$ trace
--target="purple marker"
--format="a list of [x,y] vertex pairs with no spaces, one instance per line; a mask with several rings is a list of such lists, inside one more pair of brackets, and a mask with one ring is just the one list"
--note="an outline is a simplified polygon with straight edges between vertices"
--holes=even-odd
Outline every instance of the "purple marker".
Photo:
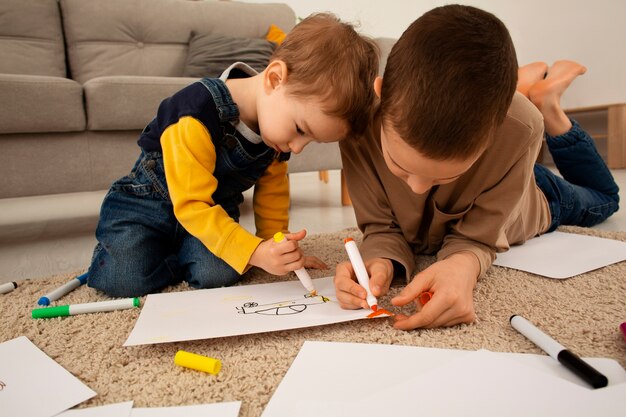
[[625,341],[626,339],[626,322],[622,322],[624,323],[621,323],[620,328],[623,334]]

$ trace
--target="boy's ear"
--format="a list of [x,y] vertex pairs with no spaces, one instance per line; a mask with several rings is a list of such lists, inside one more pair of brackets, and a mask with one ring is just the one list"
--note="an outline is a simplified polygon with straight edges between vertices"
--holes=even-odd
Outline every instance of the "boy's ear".
[[379,99],[381,98],[382,84],[383,78],[379,76],[378,75],[375,79],[374,84],[374,89],[375,93]]
[[287,79],[287,66],[285,62],[281,60],[274,60],[267,66],[264,72],[263,81],[264,87],[267,92],[269,92],[286,83]]

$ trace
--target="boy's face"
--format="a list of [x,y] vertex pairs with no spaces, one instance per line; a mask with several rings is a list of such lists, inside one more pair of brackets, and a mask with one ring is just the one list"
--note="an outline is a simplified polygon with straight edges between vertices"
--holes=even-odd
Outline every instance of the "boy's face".
[[423,194],[429,191],[433,186],[450,183],[454,181],[471,168],[481,154],[466,160],[434,160],[421,154],[407,143],[390,127],[381,125],[381,146],[384,159],[390,171],[396,176],[406,182],[415,194]]
[[348,132],[348,124],[340,118],[325,114],[322,110],[324,103],[320,98],[294,96],[290,94],[286,83],[281,80],[273,80],[264,91],[257,103],[257,112],[259,131],[264,142],[269,146],[280,152],[292,152],[296,154],[300,153],[309,142],[335,142],[344,138]]

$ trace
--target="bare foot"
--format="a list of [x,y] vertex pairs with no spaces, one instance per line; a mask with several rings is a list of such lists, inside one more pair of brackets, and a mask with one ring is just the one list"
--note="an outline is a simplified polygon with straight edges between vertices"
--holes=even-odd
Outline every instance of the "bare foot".
[[547,133],[552,136],[557,136],[566,133],[571,127],[571,122],[561,107],[560,102],[560,98],[576,77],[585,73],[587,68],[573,61],[563,60],[555,62],[548,70],[548,73],[546,78],[533,84],[528,91],[528,96],[531,101],[540,111],[544,117],[544,121]]
[[548,65],[544,62],[534,62],[523,66],[518,69],[518,81],[516,90],[521,93],[528,98],[529,96],[528,92],[532,85],[546,77],[548,69]]

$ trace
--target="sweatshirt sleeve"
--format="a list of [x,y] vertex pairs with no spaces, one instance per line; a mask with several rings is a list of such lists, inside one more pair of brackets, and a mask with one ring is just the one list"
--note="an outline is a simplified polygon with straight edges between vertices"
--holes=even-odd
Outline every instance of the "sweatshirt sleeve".
[[[510,245],[507,236],[507,231],[513,222],[524,218],[522,211],[526,209],[524,205],[529,193],[535,193],[537,188],[534,175],[534,167],[543,137],[543,120],[539,115],[523,126],[518,126],[508,137],[516,137],[520,143],[526,143],[515,159],[506,165],[497,166],[495,159],[502,160],[501,155],[492,154],[474,174],[475,179],[483,183],[484,187],[469,209],[459,221],[452,223],[437,254],[437,259],[442,260],[456,253],[465,251],[473,253],[480,262],[480,277],[490,267],[495,259],[496,252],[508,250]],[[498,179],[492,183],[487,182],[488,177]],[[496,171],[486,175],[490,171]]]
[[216,163],[216,152],[210,134],[204,125],[194,117],[181,117],[178,122],[167,127],[161,137],[161,144],[167,183],[176,218],[189,233],[196,237],[216,256],[222,259],[240,274],[246,270],[250,258],[262,239],[248,232],[230,217],[222,207],[214,203],[213,194],[217,188],[217,180],[213,175]]
[[365,146],[365,141],[373,141],[372,137],[364,137],[357,140],[343,140],[340,145],[343,169],[358,225],[363,234],[363,239],[360,250],[364,260],[376,258],[383,258],[395,261],[403,265],[407,279],[415,268],[414,255],[396,220],[386,192],[372,160],[373,151]]
[[284,232],[288,230],[289,216],[288,214],[290,201],[289,186],[289,180],[287,174],[287,162],[275,160],[268,168],[261,178],[255,183],[253,198],[253,207],[255,218],[256,234],[263,239],[269,239],[278,231]]

